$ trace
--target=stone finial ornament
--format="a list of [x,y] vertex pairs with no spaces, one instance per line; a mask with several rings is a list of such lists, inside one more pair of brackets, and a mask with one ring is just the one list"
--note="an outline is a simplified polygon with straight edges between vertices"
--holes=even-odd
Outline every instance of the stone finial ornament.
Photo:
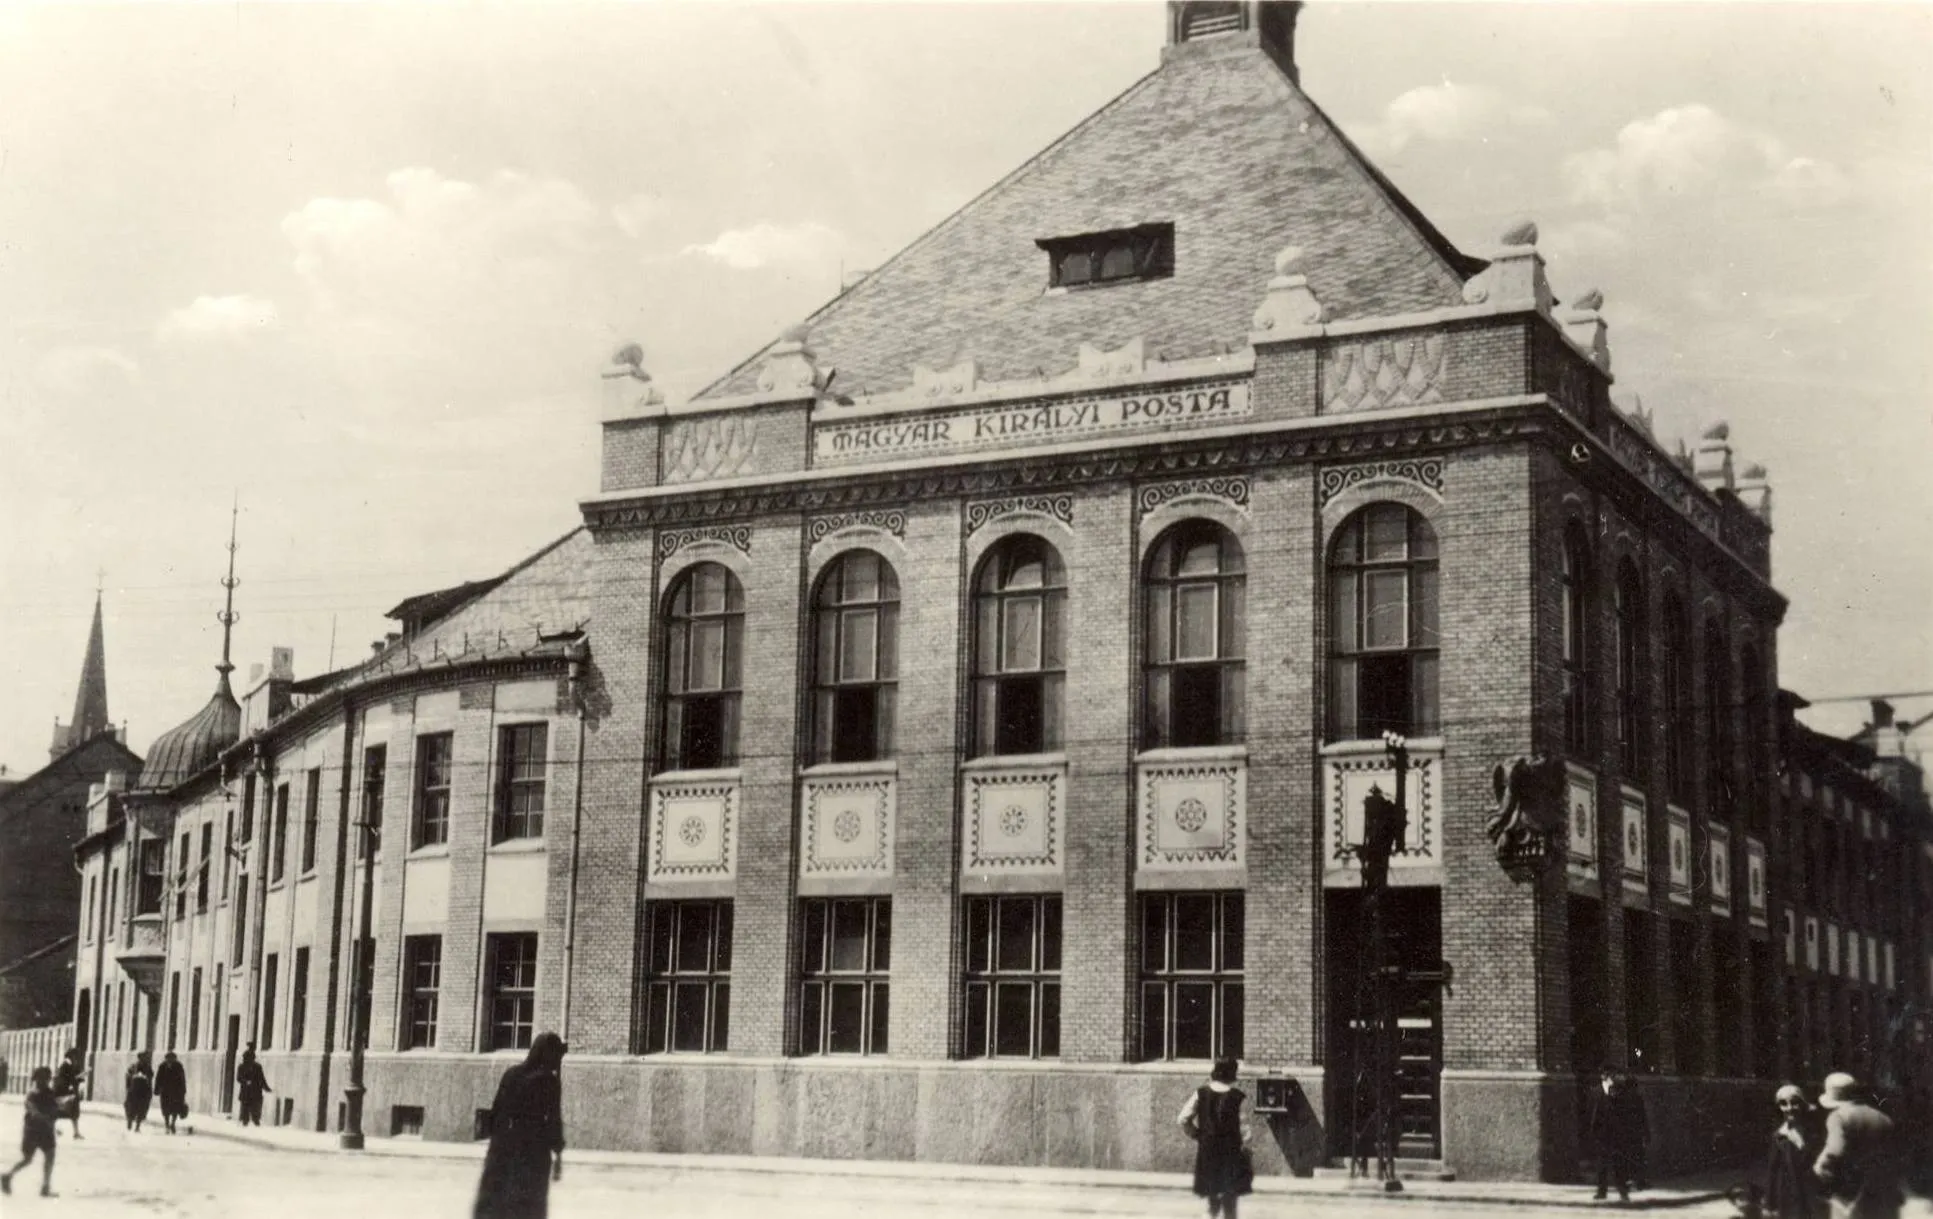
[[1762,463],[1748,463],[1739,470],[1738,475],[1741,484],[1756,481],[1761,482],[1767,480],[1767,469]]
[[1117,349],[1109,350],[1086,343],[1080,344],[1077,357],[1077,369],[1081,375],[1095,379],[1134,376],[1142,374],[1146,369],[1145,343],[1143,338],[1137,336]]
[[1531,220],[1525,220],[1507,230],[1501,237],[1501,243],[1506,246],[1534,246],[1538,243],[1539,233],[1537,224]]
[[758,386],[761,394],[795,394],[801,397],[812,397],[821,385],[820,374],[806,345],[808,336],[804,326],[794,326],[787,329],[768,352],[759,371]]
[[1729,440],[1729,423],[1725,421],[1719,421],[1707,428],[1701,435],[1702,440],[1715,442],[1724,442]]
[[1604,295],[1602,291],[1594,288],[1586,292],[1573,304],[1573,308],[1580,311],[1595,312],[1601,310],[1604,303]]
[[1738,473],[1736,493],[1746,508],[1753,512],[1769,527],[1772,523],[1772,490],[1767,469],[1762,463],[1747,463]]
[[1608,327],[1600,313],[1604,300],[1603,293],[1595,288],[1581,295],[1562,315],[1561,320],[1566,335],[1607,375],[1611,367],[1611,355],[1608,343]]
[[1729,425],[1721,420],[1707,428],[1703,433],[1693,456],[1692,472],[1699,482],[1709,490],[1731,490],[1735,488],[1735,479],[1732,448],[1729,443]]
[[606,419],[618,419],[634,417],[664,405],[664,398],[643,366],[644,350],[640,344],[632,341],[615,351],[601,376],[604,386],[604,411]]
[[1501,246],[1492,257],[1490,265],[1465,283],[1462,296],[1466,303],[1476,305],[1488,304],[1500,311],[1529,308],[1550,316],[1555,303],[1545,272],[1543,259],[1536,249],[1538,230],[1535,222],[1525,221],[1504,232]]
[[1326,309],[1309,288],[1307,278],[1300,270],[1304,254],[1300,247],[1289,246],[1277,253],[1274,262],[1276,274],[1269,282],[1266,296],[1252,319],[1252,331],[1257,339],[1279,339],[1296,330],[1321,325],[1326,319]]
[[935,370],[922,365],[915,365],[913,372],[913,391],[916,395],[931,399],[945,399],[974,392],[979,383],[977,362],[968,358],[944,369]]

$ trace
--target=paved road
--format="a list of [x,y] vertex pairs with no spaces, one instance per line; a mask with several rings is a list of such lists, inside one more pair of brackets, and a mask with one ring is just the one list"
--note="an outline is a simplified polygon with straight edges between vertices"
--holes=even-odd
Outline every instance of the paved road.
[[[458,1219],[467,1216],[477,1169],[470,1161],[271,1150],[202,1135],[168,1137],[156,1125],[135,1136],[95,1117],[80,1143],[62,1134],[52,1201],[37,1198],[38,1165],[16,1180],[15,1193],[0,1208],[6,1219],[59,1215],[66,1219],[122,1219],[131,1215],[172,1219]],[[1183,1219],[1202,1213],[1194,1199],[1178,1192],[925,1181],[569,1164],[564,1181],[553,1190],[551,1214],[558,1219],[940,1219],[1005,1219],[1009,1216],[1098,1215]],[[1243,1219],[1415,1219],[1430,1214],[1484,1215],[1497,1209],[1351,1198],[1269,1195],[1245,1201]],[[1715,1219],[1732,1211],[1718,1204],[1671,1212],[1692,1219]],[[1578,1219],[1588,1211],[1509,1207],[1511,1216],[1565,1215]]]

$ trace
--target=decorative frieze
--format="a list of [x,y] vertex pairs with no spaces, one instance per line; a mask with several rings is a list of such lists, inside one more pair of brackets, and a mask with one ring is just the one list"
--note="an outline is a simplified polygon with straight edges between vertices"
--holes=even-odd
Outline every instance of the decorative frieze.
[[852,511],[811,517],[807,526],[807,539],[809,544],[815,545],[829,536],[847,529],[864,528],[881,530],[897,538],[904,538],[905,514],[897,509]]
[[1806,967],[1809,971],[1816,972],[1820,969],[1820,924],[1816,916],[1808,916],[1805,920],[1805,953]]
[[713,525],[685,529],[661,531],[658,538],[658,554],[661,562],[670,558],[686,547],[699,543],[714,542],[728,544],[749,556],[750,549],[751,529],[749,525]]
[[1692,900],[1693,868],[1689,814],[1682,810],[1667,807],[1668,848],[1669,852],[1668,867],[1669,897],[1673,903],[1689,905]]
[[1060,874],[1064,864],[1065,770],[1061,765],[976,769],[965,773],[965,831],[963,837],[963,867],[969,875],[981,876]]
[[1320,504],[1324,507],[1339,496],[1359,485],[1381,482],[1398,482],[1414,485],[1441,501],[1444,487],[1444,458],[1437,456],[1424,457],[1342,466],[1325,467],[1319,472],[1318,487]]
[[1621,792],[1620,801],[1622,840],[1622,879],[1625,892],[1643,897],[1648,894],[1648,819],[1645,798],[1641,793],[1626,789]]
[[1788,968],[1796,968],[1798,963],[1797,952],[1797,919],[1793,909],[1788,907],[1783,910],[1783,942],[1785,963]]
[[1244,866],[1246,857],[1246,762],[1240,759],[1218,759],[1200,762],[1144,763],[1139,767],[1138,867],[1145,871],[1184,871]]
[[[1324,752],[1324,882],[1332,887],[1358,884],[1360,871],[1351,846],[1363,840],[1363,803],[1373,788],[1393,799],[1395,792],[1395,769],[1380,742],[1372,747],[1331,747]],[[1409,771],[1406,787],[1407,822],[1404,840],[1390,862],[1393,884],[1402,884],[1401,873],[1441,866],[1441,749],[1409,743]]]
[[672,484],[730,477],[752,472],[756,464],[758,437],[756,420],[740,414],[716,414],[699,418],[678,420],[667,428],[664,435],[662,460],[662,483]]
[[1566,765],[1566,804],[1568,831],[1567,871],[1572,876],[1585,880],[1595,880],[1598,876],[1598,832],[1596,778],[1592,771],[1573,765]]
[[1709,825],[1707,832],[1709,868],[1710,903],[1712,911],[1728,917],[1732,909],[1732,877],[1730,832],[1723,826]]
[[890,877],[893,873],[893,853],[896,779],[890,774],[807,778],[802,787],[800,876],[804,879],[819,877]]
[[1338,342],[1325,351],[1322,362],[1323,412],[1338,413],[1440,403],[1445,400],[1443,388],[1449,364],[1449,347],[1445,335],[1439,331]]
[[1073,514],[1073,497],[1069,494],[1009,496],[1001,499],[969,502],[966,507],[966,523],[969,536],[991,522],[1006,516],[1018,514],[1031,514],[1049,516],[1071,525]]
[[1767,854],[1765,844],[1754,838],[1748,838],[1746,846],[1748,917],[1753,927],[1764,928],[1768,926],[1767,891]]
[[1139,488],[1136,500],[1139,512],[1144,515],[1175,501],[1207,499],[1221,501],[1243,511],[1249,507],[1250,481],[1244,476],[1212,476],[1152,484]]
[[734,780],[654,783],[650,796],[647,883],[730,880],[735,877],[737,816],[740,798],[739,784]]

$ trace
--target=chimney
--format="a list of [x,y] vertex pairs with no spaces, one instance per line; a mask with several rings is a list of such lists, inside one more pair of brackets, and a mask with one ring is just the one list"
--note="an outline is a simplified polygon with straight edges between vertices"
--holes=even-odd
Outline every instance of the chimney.
[[271,680],[286,681],[293,681],[293,650],[288,647],[272,647],[271,652],[270,674]]
[[1299,73],[1295,63],[1294,48],[1295,27],[1301,6],[1300,0],[1168,0],[1169,32],[1163,59],[1230,46],[1257,46],[1271,56],[1291,81],[1299,85]]
[[1870,701],[1873,728],[1880,730],[1891,728],[1895,721],[1895,709],[1891,703],[1885,699],[1875,698]]

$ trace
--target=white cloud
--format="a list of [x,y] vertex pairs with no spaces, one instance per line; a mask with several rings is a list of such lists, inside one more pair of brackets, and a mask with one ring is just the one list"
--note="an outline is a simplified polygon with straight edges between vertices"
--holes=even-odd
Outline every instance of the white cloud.
[[1728,194],[1759,193],[1797,209],[1817,209],[1842,202],[1852,193],[1849,178],[1833,163],[1791,153],[1777,136],[1733,120],[1706,105],[1695,103],[1666,109],[1624,125],[1610,147],[1594,149],[1567,157],[1563,169],[1573,200],[1623,212],[1659,203]]
[[1377,121],[1362,127],[1357,139],[1370,153],[1399,154],[1412,143],[1425,141],[1448,142],[1489,138],[1511,127],[1548,124],[1550,113],[1536,106],[1511,104],[1498,89],[1480,85],[1462,85],[1446,80],[1442,84],[1411,89],[1394,98]]
[[664,213],[664,202],[651,194],[640,193],[632,196],[614,205],[611,209],[612,219],[626,236],[635,239],[645,236],[651,223]]
[[172,311],[158,324],[157,337],[163,341],[188,340],[200,338],[228,336],[274,328],[280,324],[280,315],[273,301],[245,294],[221,296],[198,296],[192,304]]
[[774,266],[821,268],[833,266],[847,245],[843,236],[829,226],[816,222],[782,225],[762,221],[749,227],[724,231],[710,243],[688,245],[683,253],[704,255],[734,269],[748,270]]
[[76,345],[59,347],[49,351],[37,361],[34,372],[35,383],[42,389],[61,396],[79,397],[98,392],[124,389],[140,381],[141,369],[137,362],[117,349],[103,346]]

